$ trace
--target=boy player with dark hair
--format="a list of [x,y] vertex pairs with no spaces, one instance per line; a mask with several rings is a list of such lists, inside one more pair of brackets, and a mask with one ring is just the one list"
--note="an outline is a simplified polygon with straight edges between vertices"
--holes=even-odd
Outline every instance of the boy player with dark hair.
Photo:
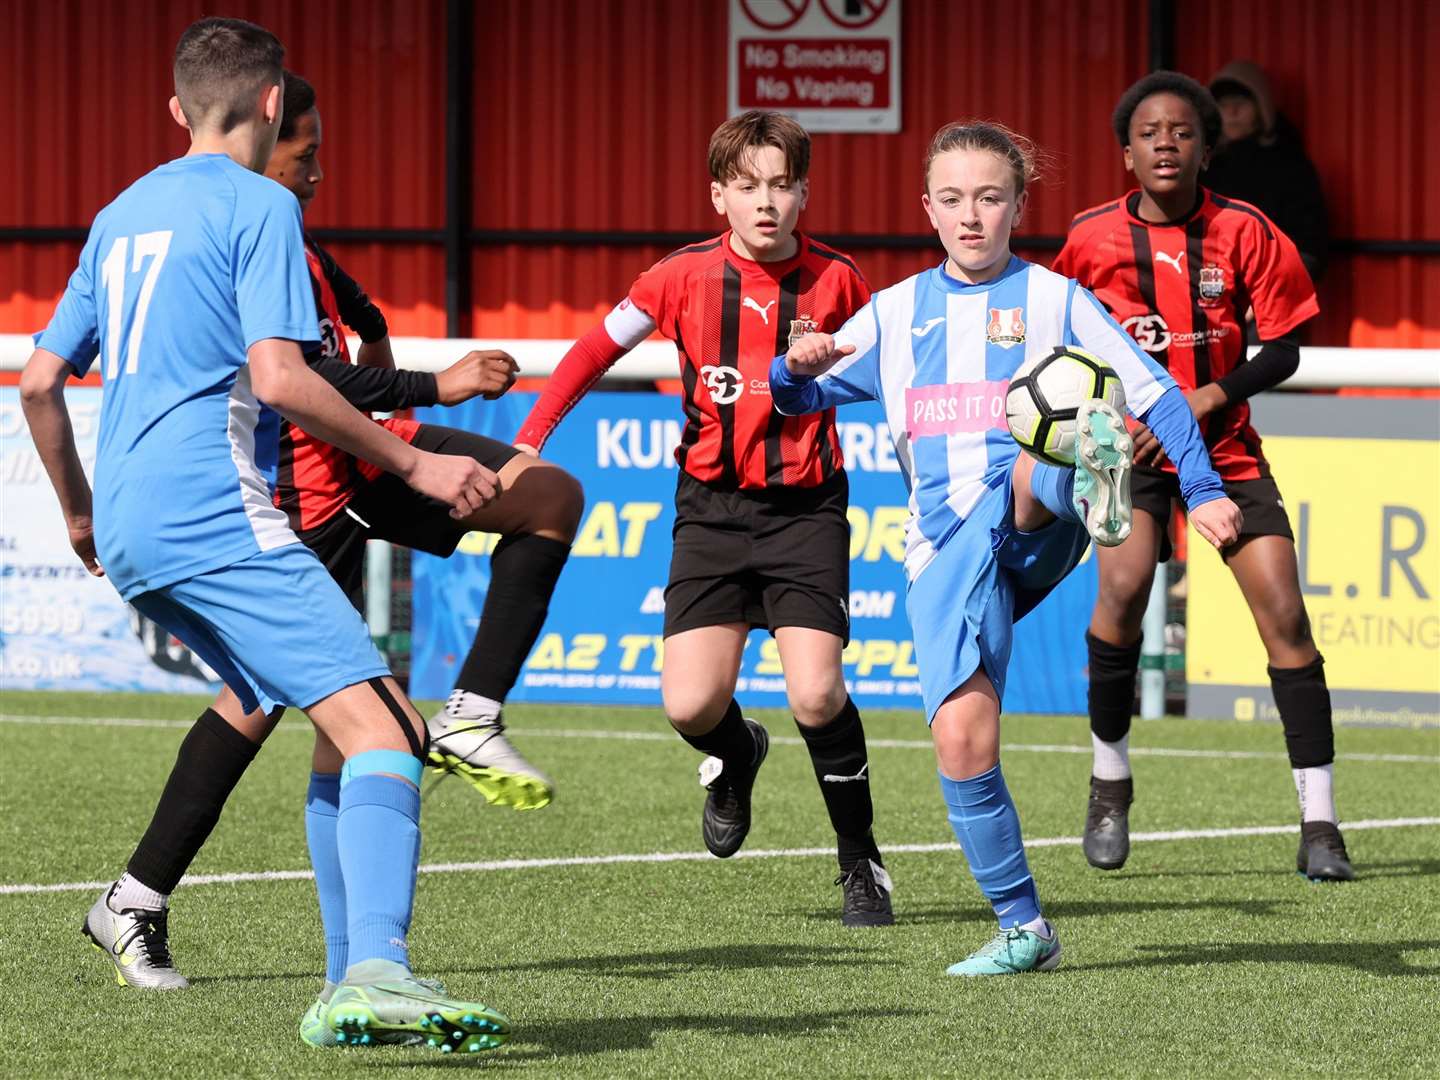
[[842,676],[841,651],[848,638],[849,554],[848,489],[832,411],[790,418],[775,412],[768,385],[770,362],[801,334],[836,329],[869,298],[866,283],[850,258],[795,231],[808,196],[809,136],[800,125],[778,113],[753,110],[720,124],[709,143],[711,205],[730,223],[725,234],[671,253],[637,279],[626,298],[568,352],[517,436],[517,446],[539,451],[549,434],[606,369],[657,329],[678,346],[686,423],[676,454],[679,467],[673,554],[665,606],[662,694],[666,716],[684,740],[707,756],[700,772],[708,793],[701,825],[705,844],[719,858],[738,852],[750,828],[751,786],[768,750],[769,737],[760,723],[744,718],[733,694],[749,630],[768,627],[778,644],[790,706],[806,742],[837,839],[846,926],[893,923],[889,883],[871,831],[873,815],[863,728]]
[[[76,553],[93,576],[105,576],[141,614],[173,634],[221,675],[244,713],[302,707],[342,769],[338,781],[327,859],[313,863],[344,895],[349,964],[323,1020],[341,1042],[416,1041],[443,1030],[448,1050],[467,1053],[492,1048],[505,1038],[507,1021],[478,1003],[450,1000],[411,974],[407,948],[420,843],[418,785],[425,756],[425,723],[386,669],[359,614],[271,500],[280,415],[407,483],[463,518],[495,499],[496,475],[471,458],[427,453],[367,419],[306,365],[301,350],[320,340],[304,249],[299,207],[287,190],[259,176],[275,146],[283,111],[283,46],[263,28],[239,20],[208,18],[189,26],[176,48],[171,116],[191,133],[190,151],[139,178],[96,216],[70,282],[20,379],[22,401],[34,442],[54,487]],[[99,898],[82,924],[85,934],[123,969],[164,948],[164,915],[111,904],[113,888]],[[92,489],[79,461],[63,393],[66,377],[87,372],[98,355],[105,388]]]
[[[1127,169],[1135,174],[1137,190],[1077,215],[1053,268],[1091,289],[1119,323],[1170,372],[1185,393],[1227,494],[1244,512],[1239,541],[1220,552],[1247,600],[1269,659],[1268,671],[1299,799],[1301,834],[1296,868],[1312,880],[1347,881],[1355,876],[1341,832],[1332,789],[1334,741],[1330,695],[1300,590],[1296,547],[1283,502],[1252,421],[1248,399],[1285,381],[1299,366],[1298,330],[1319,311],[1313,286],[1293,242],[1254,206],[1209,192],[1197,179],[1220,135],[1221,116],[1209,92],[1188,76],[1162,70],[1141,78],[1122,95],[1111,120]],[[1083,845],[1089,863],[1102,870],[1119,869],[1129,856],[1128,814],[1134,791],[1128,749],[1143,616],[1157,562],[1169,559],[1168,525],[1178,486],[1176,473],[1148,429],[1139,424],[1135,434],[1132,533],[1121,546],[1097,549],[1100,586],[1089,630],[1089,703],[1094,759]],[[1253,311],[1261,348],[1247,360],[1247,308]]]

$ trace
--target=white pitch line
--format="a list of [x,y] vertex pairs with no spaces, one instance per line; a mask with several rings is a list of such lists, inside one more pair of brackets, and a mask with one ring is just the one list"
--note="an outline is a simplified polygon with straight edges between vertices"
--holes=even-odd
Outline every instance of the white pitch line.
[[[422,874],[485,872],[591,866],[720,861],[707,852],[662,852],[422,864],[418,870]],[[1283,825],[1132,833],[1131,842],[1179,841],[1296,834],[1298,825]],[[187,886],[278,881],[309,880],[314,876],[307,870],[245,872],[189,876],[181,884]],[[0,884],[0,895],[22,895],[96,890],[111,885],[111,881],[97,881],[44,884]],[[1440,816],[1352,821],[1341,822],[1346,831],[1354,831],[1440,825]],[[761,859],[833,856],[834,847],[821,847],[740,851],[734,859]],[[886,844],[885,853],[934,853],[960,850],[954,842],[912,844]],[[1081,839],[1074,835],[1025,840],[1026,849],[1080,845]]]
[[[190,729],[194,722],[147,718],[98,716],[90,717],[0,714],[0,722],[44,726],[83,726],[168,729]],[[676,736],[664,731],[639,731],[508,727],[510,734],[527,738],[593,739],[629,741],[673,742]],[[1130,747],[1129,755],[1227,760],[1286,760],[1285,752],[1209,750],[1174,748]],[[1337,760],[1418,764],[1440,764],[1440,756],[1401,754],[1346,753],[1337,755]],[[1086,754],[1092,753],[1090,745],[1006,743],[1001,748],[1003,752]],[[887,749],[934,749],[930,740],[867,738],[867,747]],[[307,732],[312,730],[309,724],[283,721],[275,730],[283,732]],[[781,745],[803,745],[803,740],[793,736],[771,736],[771,742]]]

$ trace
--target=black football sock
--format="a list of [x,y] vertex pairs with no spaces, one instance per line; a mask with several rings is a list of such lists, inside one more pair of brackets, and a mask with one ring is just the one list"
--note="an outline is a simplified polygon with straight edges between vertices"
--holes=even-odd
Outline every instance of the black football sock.
[[861,717],[852,700],[847,696],[844,706],[831,722],[820,728],[809,728],[796,724],[806,744],[829,816],[836,833],[841,873],[848,873],[861,859],[869,858],[883,865],[878,848],[872,836],[873,806],[869,782],[868,761]]
[[226,722],[216,711],[206,708],[185,737],[150,824],[128,863],[128,873],[148,888],[165,895],[173,892],[213,829],[231,792],[260,748]]
[[1284,669],[1268,666],[1273,696],[1280,715],[1289,758],[1293,770],[1330,765],[1334,760],[1334,741],[1331,700],[1323,668],[1323,656],[1300,668]]
[[1117,646],[1104,641],[1086,631],[1089,662],[1089,688],[1088,693],[1090,724],[1093,734],[1103,741],[1113,743],[1125,737],[1131,729],[1136,681],[1141,649],[1140,640],[1129,646]]
[[694,735],[678,732],[685,741],[700,752],[719,758],[726,762],[734,762],[748,765],[753,763],[757,749],[755,739],[744,721],[739,703],[732,699],[720,721],[711,731],[701,735]]
[[474,640],[455,683],[455,687],[503,703],[515,683],[522,667],[543,626],[558,578],[569,556],[570,546],[560,541],[528,533],[503,536],[491,555],[491,580]]

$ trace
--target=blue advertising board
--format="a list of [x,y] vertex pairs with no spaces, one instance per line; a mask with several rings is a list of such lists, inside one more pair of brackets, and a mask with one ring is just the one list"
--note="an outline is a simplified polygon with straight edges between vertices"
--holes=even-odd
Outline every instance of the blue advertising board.
[[[544,455],[579,478],[586,492],[586,513],[543,631],[510,698],[517,701],[658,705],[664,592],[669,566],[677,471],[673,451],[681,435],[683,417],[676,398],[655,393],[593,392],[583,399],[552,436]],[[881,409],[869,404],[842,408],[837,425],[850,478],[851,572],[851,641],[843,656],[851,694],[860,707],[922,708],[906,607],[902,564],[907,496]],[[412,564],[413,608],[411,692],[421,698],[445,698],[472,639],[489,581],[488,554],[499,537],[472,533],[449,560],[416,553]],[[1084,632],[1096,594],[1096,569],[1090,558],[1017,627],[1005,705],[1008,712],[1084,713],[1086,705]],[[463,428],[509,441],[536,399],[534,394],[512,393],[497,401],[418,411],[421,421]],[[757,630],[747,644],[737,689],[742,705],[785,706],[784,684],[774,640]]]

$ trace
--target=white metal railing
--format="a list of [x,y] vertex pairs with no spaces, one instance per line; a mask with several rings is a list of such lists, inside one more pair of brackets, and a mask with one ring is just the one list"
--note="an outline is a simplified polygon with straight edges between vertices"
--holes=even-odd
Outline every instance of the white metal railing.
[[[1302,347],[1300,369],[1284,386],[1293,389],[1332,389],[1342,387],[1440,388],[1440,349],[1361,349],[1326,347]],[[550,376],[572,342],[568,339],[459,339],[396,337],[391,342],[398,367],[407,369],[437,371],[453,363],[473,348],[501,348],[517,358],[522,376]],[[653,340],[642,343],[619,361],[607,374],[607,380],[649,380],[679,377],[674,345],[667,341]],[[26,334],[0,335],[0,371],[18,371],[33,350],[32,339]]]

